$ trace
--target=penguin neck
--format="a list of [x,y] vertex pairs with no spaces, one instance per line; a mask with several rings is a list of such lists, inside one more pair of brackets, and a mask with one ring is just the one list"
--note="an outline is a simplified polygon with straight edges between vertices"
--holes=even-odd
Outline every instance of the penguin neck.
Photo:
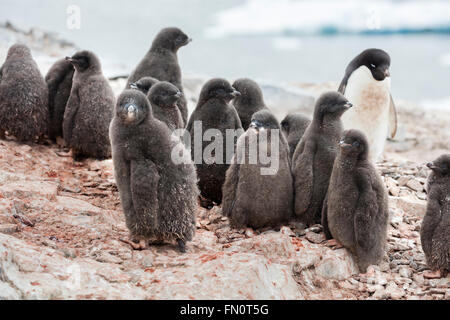
[[225,100],[222,98],[215,97],[211,98],[200,98],[199,103],[198,101],[197,108],[199,109],[208,104],[215,104],[213,105],[219,104],[223,105],[227,107],[228,107],[229,104],[230,103]]
[[101,74],[102,72],[100,68],[95,66],[92,66],[87,69],[83,71],[78,71],[80,70],[75,69],[74,74],[74,76],[81,79],[89,77],[97,74]]
[[[375,116],[379,116],[385,108],[389,107],[389,99],[391,82],[390,77],[388,77],[381,81],[375,79],[369,69],[365,66],[360,66],[359,68],[353,71],[348,80],[345,92],[345,97],[357,107],[366,110]],[[354,110],[350,110],[349,114],[356,111]]]
[[[330,133],[334,134],[339,135],[342,133],[343,129],[342,121],[339,119],[327,119],[325,118],[326,116],[322,117],[317,117],[313,123],[316,129],[326,133]],[[338,140],[341,137],[337,137]]]
[[341,153],[339,153],[336,160],[340,167],[345,170],[352,170],[356,167],[358,162],[358,158],[351,156],[344,155]]
[[242,96],[238,98],[240,99],[234,100],[237,102],[235,103],[238,107],[243,106],[243,108],[256,109],[258,108],[259,109],[264,107],[265,105],[263,99],[260,97],[253,96],[255,97],[248,96],[242,97]]
[[178,49],[175,50],[170,48],[168,48],[158,45],[154,45],[150,48],[149,53],[149,54],[153,53],[154,54],[171,54],[175,56],[176,58]]

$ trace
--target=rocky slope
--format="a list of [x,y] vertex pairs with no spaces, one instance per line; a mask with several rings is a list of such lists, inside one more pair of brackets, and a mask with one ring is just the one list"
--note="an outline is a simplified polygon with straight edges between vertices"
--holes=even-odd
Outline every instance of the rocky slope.
[[[12,139],[0,141],[0,299],[450,299],[450,278],[429,280],[422,277],[426,267],[419,236],[420,224],[426,208],[426,178],[428,171],[424,163],[447,151],[450,144],[449,113],[425,111],[418,106],[400,101],[398,105],[400,126],[398,141],[389,141],[385,160],[377,164],[390,194],[390,208],[391,218],[386,256],[378,266],[371,266],[366,274],[359,274],[351,256],[345,249],[333,250],[325,246],[320,225],[305,229],[298,225],[285,226],[280,230],[232,230],[218,208],[209,211],[199,208],[197,216],[197,233],[186,254],[179,254],[175,245],[154,246],[144,251],[134,251],[122,240],[128,237],[114,179],[111,160],[75,162],[70,158],[61,156],[60,149],[53,145],[20,145]],[[335,83],[316,85],[304,84],[280,87],[269,84],[262,85],[267,102],[280,120],[289,111],[301,111],[311,115],[314,98],[322,91],[335,88]],[[204,79],[186,76],[185,84],[190,110],[194,106]],[[124,88],[125,79],[110,81],[117,94]],[[64,55],[59,51],[50,58],[44,51],[45,61],[52,61]],[[45,65],[37,55],[38,65]]]
[[423,278],[423,271],[427,269],[420,244],[419,234],[421,219],[425,211],[424,183],[427,172],[423,166],[410,162],[384,161],[379,167],[390,193],[391,219],[386,259],[378,266],[371,266],[367,274],[359,274],[351,257],[344,249],[332,250],[323,244],[324,237],[320,225],[304,230],[298,226],[287,226],[278,231],[231,230],[226,218],[222,217],[217,207],[210,211],[198,209],[197,235],[186,254],[179,254],[175,245],[154,246],[145,251],[134,251],[120,239],[128,238],[114,180],[111,161],[86,161],[78,164],[70,158],[58,156],[56,146],[20,145],[13,141],[0,141],[0,298],[49,299],[384,299],[450,299],[450,279],[428,280]]

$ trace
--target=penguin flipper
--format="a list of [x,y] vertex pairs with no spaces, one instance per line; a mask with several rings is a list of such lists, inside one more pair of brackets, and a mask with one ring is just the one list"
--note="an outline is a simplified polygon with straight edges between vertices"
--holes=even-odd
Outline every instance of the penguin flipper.
[[239,171],[240,167],[237,163],[236,156],[234,156],[232,162],[229,167],[226,173],[226,176],[224,184],[222,188],[223,192],[222,191],[223,196],[222,203],[222,214],[225,216],[230,217],[232,214],[236,198],[236,191],[238,186],[239,180]]
[[371,183],[370,173],[365,169],[359,169],[357,173],[358,177],[358,185],[360,192],[354,215],[354,229],[356,254],[358,258],[358,264],[363,273],[368,265],[372,264],[376,259],[379,253],[378,247],[376,249],[378,235],[376,233],[378,229],[376,222],[379,211],[381,209],[378,204],[377,192],[374,189]]
[[295,159],[294,174],[295,198],[295,215],[300,216],[306,212],[310,205],[312,197],[314,185],[314,177],[313,173],[314,157],[316,150],[315,142],[309,141],[299,146],[300,150],[296,150],[294,155]]
[[53,101],[55,95],[59,86],[64,80],[69,73],[74,71],[73,66],[68,62],[62,61],[54,64],[48,72],[45,78],[45,80],[49,89],[49,101]]
[[433,236],[435,231],[442,219],[441,212],[441,207],[439,203],[439,197],[434,193],[430,193],[427,204],[427,211],[422,223],[420,232],[421,244],[424,252],[428,257],[431,256],[433,244]]
[[345,93],[347,82],[347,81],[345,78],[340,84],[339,89],[338,87],[338,92],[344,95]]
[[322,212],[321,223],[323,227],[323,230],[327,240],[329,240],[333,238],[329,229],[328,222],[327,211],[328,213],[328,191],[323,202]]
[[392,140],[395,136],[397,131],[397,113],[395,105],[393,100],[392,95],[390,95],[390,99],[389,118],[389,136]]
[[131,161],[130,166],[130,182],[133,205],[135,213],[139,216],[139,221],[144,221],[150,227],[156,228],[158,221],[157,213],[159,208],[158,195],[158,186],[160,178],[156,165],[150,160],[146,159],[139,161]]
[[72,136],[72,131],[74,124],[73,125],[74,118],[80,106],[80,98],[78,93],[78,89],[73,89],[73,87],[68,101],[67,102],[64,114],[63,123],[63,137],[66,142],[70,145],[70,141]]

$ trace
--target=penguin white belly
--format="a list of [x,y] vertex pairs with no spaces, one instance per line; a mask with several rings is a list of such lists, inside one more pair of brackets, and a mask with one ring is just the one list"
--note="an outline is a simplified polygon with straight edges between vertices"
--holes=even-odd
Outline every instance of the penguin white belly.
[[353,104],[353,108],[344,113],[342,117],[343,124],[345,129],[356,129],[364,132],[367,137],[370,148],[369,158],[375,163],[383,153],[385,142],[387,137],[389,126],[390,88],[390,76],[381,81],[374,79],[369,69],[365,66],[361,66],[349,77],[345,91],[345,97]]

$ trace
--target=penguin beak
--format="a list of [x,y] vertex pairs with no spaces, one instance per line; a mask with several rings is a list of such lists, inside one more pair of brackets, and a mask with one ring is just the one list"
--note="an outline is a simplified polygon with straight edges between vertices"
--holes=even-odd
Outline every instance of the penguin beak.
[[177,99],[178,99],[182,97],[183,95],[184,94],[180,91],[178,92],[174,95]]
[[256,133],[257,132],[259,131],[259,127],[256,121],[252,121],[249,126],[249,128],[253,129]]
[[239,96],[241,96],[241,93],[235,89],[233,87],[233,92],[230,94],[235,98]]
[[434,170],[438,168],[439,167],[435,166],[433,162],[429,162],[428,164],[427,162],[427,167],[431,169],[432,170]]
[[389,69],[385,69],[384,73],[385,77],[390,77],[390,73]]
[[130,86],[131,89],[138,89],[138,87],[136,83],[131,83]]
[[72,63],[76,60],[71,58],[72,57],[65,57],[65,60],[71,63]]
[[344,149],[347,149],[351,147],[353,145],[345,143],[344,139],[343,141],[342,139],[339,143],[340,147]]
[[349,102],[348,102],[344,104],[344,107],[347,109],[349,109],[353,107],[353,104]]
[[128,112],[127,113],[128,118],[131,119],[131,120],[136,118],[137,108],[133,105],[129,105],[127,109]]
[[190,43],[194,40],[192,38],[188,38],[187,43]]

